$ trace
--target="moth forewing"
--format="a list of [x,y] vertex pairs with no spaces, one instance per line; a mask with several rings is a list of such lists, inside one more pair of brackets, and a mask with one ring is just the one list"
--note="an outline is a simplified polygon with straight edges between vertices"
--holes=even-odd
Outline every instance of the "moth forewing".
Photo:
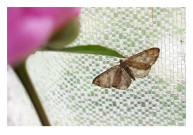
[[156,61],[159,55],[160,49],[158,48],[150,48],[150,49],[143,51],[128,58],[125,62],[126,64],[133,74],[135,78],[141,78],[146,77],[149,73],[151,69],[151,67]]
[[119,68],[119,65],[115,66],[114,66],[109,69],[96,77],[93,81],[92,83],[101,87],[107,88],[111,88],[113,84],[113,81],[116,71],[119,70],[120,66]]
[[119,66],[115,66],[111,68],[99,75],[93,80],[93,84],[97,85],[104,88],[109,88],[113,87],[117,89],[125,90],[126,89],[130,86],[131,82],[131,80],[130,76],[126,73],[124,69],[123,69]]
[[113,78],[113,82],[112,87],[116,87],[114,88],[118,87],[121,80],[122,71],[120,67],[119,67],[112,78]]
[[126,71],[125,73],[125,71],[122,67],[121,70],[122,71],[119,78],[120,78],[119,84],[115,87],[114,88],[122,90],[126,90],[130,85],[132,80],[131,79],[129,75],[129,73],[128,75]]
[[130,67],[130,69],[132,72],[135,78],[142,78],[146,77],[149,73],[151,69],[152,68],[150,68],[146,70],[133,68],[134,67]]
[[159,55],[160,49],[158,48],[150,48],[150,49],[143,51],[128,58],[125,62],[127,63],[131,62],[129,63],[134,62],[139,62],[145,64],[153,65],[156,61]]

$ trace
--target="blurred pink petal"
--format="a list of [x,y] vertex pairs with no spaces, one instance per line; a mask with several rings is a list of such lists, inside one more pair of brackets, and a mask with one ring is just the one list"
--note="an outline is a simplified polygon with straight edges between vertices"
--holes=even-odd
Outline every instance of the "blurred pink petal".
[[36,50],[42,47],[43,47],[44,43],[48,40],[52,33],[67,23],[68,23],[68,21],[74,17],[78,16],[80,13],[80,8],[68,7],[63,7],[65,8],[59,7],[58,8],[52,7],[48,7],[38,8],[40,7],[32,8],[12,7],[8,7],[7,10],[8,15],[7,17],[8,25],[7,29],[8,33],[7,34],[7,58],[8,64],[13,65],[17,64],[18,63],[31,53]]

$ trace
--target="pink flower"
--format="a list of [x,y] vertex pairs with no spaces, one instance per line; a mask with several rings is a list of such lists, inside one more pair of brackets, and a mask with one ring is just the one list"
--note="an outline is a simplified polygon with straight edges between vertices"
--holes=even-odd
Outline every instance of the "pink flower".
[[79,16],[80,12],[80,8],[76,7],[35,7],[37,8],[29,7],[8,7],[7,10],[7,60],[8,64],[13,65],[14,65],[20,62],[31,53],[35,51],[44,46],[44,43],[48,40],[52,33],[56,31],[66,24],[73,18]]

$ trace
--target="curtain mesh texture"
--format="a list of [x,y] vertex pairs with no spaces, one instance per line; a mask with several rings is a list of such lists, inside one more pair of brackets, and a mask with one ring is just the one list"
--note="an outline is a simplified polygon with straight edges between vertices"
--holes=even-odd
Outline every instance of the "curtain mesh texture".
[[186,81],[185,72],[185,51],[186,35],[185,8],[83,8],[80,18],[81,31],[78,37],[70,46],[85,45],[89,44],[94,45],[98,44],[115,50],[127,57],[131,56],[144,50],[154,47],[160,48],[160,56],[152,68],[148,76],[144,78],[137,78],[130,86],[127,90],[119,90],[112,88],[102,88],[92,84],[93,79],[98,75],[113,66],[118,64],[119,58],[107,56],[58,52],[37,52],[30,57],[27,62],[27,68],[40,98],[52,125],[97,125],[106,126],[110,125],[115,126],[165,126],[169,125],[184,126],[186,118],[186,91],[185,85]]

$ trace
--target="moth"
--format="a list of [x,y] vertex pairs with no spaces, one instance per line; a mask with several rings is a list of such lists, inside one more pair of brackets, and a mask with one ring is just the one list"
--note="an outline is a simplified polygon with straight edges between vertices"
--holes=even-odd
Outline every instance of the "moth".
[[133,79],[134,81],[136,77],[137,78],[142,78],[146,77],[149,73],[151,69],[151,66],[155,63],[159,56],[160,49],[158,48],[150,48],[150,49],[143,51],[128,58],[124,60],[120,59],[120,64],[112,67],[106,71],[102,73],[95,78],[94,79],[92,83],[101,87],[105,88],[109,88],[113,87],[117,89],[124,90],[126,90],[130,85]]

